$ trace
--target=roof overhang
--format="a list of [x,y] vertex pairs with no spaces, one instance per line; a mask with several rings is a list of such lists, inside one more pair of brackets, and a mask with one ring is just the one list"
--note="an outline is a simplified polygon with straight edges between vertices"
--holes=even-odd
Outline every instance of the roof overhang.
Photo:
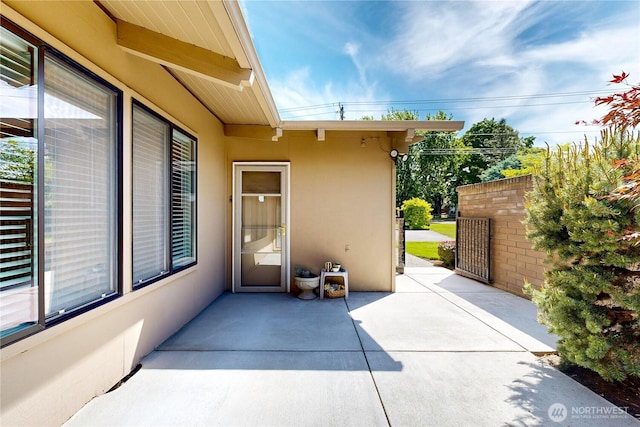
[[225,125],[225,135],[230,136],[255,139],[270,139],[276,142],[286,131],[314,131],[318,141],[324,141],[327,132],[356,132],[360,134],[364,132],[385,132],[394,139],[401,139],[406,143],[414,143],[424,139],[415,133],[419,131],[430,131],[453,132],[461,130],[464,126],[464,121],[438,120],[383,120],[379,121],[365,120],[334,120],[308,121],[282,121],[279,126],[272,128],[265,126],[237,125]]
[[361,120],[281,121],[240,6],[237,0],[178,1],[170,0],[155,0],[151,2],[129,2],[118,0],[93,0],[114,21],[116,28],[116,44],[129,53],[161,65],[226,126],[224,135],[278,141],[286,132],[303,131],[314,131],[318,141],[326,140],[327,132],[386,132],[393,140],[408,144],[419,141],[418,131],[456,131],[463,128],[465,122],[428,120],[424,121],[381,121]]
[[218,84],[227,86],[233,89],[240,90],[253,84],[254,74],[252,68],[242,68],[236,59],[230,58],[212,51],[162,34],[116,18],[117,32],[117,44],[128,52],[146,59]]
[[95,4],[114,21],[116,28],[116,43],[126,52],[162,66],[177,80],[204,106],[224,124],[250,124],[277,127],[281,121],[239,4],[236,0],[179,1],[171,0],[156,0],[148,2],[130,2],[118,0],[94,0]]

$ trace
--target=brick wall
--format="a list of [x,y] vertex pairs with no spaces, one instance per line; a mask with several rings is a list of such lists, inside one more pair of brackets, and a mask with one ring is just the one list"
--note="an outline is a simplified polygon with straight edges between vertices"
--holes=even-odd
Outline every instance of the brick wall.
[[532,189],[532,179],[529,175],[477,184],[462,186],[457,188],[459,199],[458,209],[461,216],[466,217],[491,218],[491,274],[494,286],[522,296],[525,279],[536,287],[540,287],[544,280],[544,253],[532,249],[530,244],[525,237],[525,229],[521,221],[525,218],[524,203],[524,194]]

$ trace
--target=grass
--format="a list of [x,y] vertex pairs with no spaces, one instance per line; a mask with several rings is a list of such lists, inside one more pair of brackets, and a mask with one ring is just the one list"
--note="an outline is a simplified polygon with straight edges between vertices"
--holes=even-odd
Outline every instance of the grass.
[[437,249],[439,242],[406,242],[406,252],[412,255],[422,258],[433,260],[439,260],[439,257]]
[[[437,249],[440,242],[406,242],[405,245],[406,252],[412,255],[422,258],[432,260],[440,260]],[[456,237],[456,226],[455,222],[432,222],[430,225],[429,230],[442,234],[449,237],[454,241]]]
[[432,222],[429,228],[430,230],[447,236],[455,240],[456,236],[456,226],[455,222]]

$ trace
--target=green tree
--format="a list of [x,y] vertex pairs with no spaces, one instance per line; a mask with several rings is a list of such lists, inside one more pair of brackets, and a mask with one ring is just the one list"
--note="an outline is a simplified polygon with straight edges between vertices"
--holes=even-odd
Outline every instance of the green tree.
[[[456,187],[456,173],[463,158],[461,151],[463,147],[462,141],[450,132],[434,132],[423,133],[424,139],[413,147],[413,156],[417,162],[415,166],[416,179],[419,184],[419,196],[429,202],[433,207],[435,215],[440,216],[444,203],[451,202],[457,198]],[[427,115],[425,120],[452,120],[452,115],[439,111],[435,116]],[[434,153],[435,149],[440,152]]]
[[487,182],[506,178],[503,172],[505,170],[518,170],[521,166],[520,160],[516,154],[512,154],[512,155],[496,163],[492,166],[485,170],[480,176],[481,182]]
[[519,161],[520,165],[518,168],[505,168],[502,172],[505,178],[510,178],[523,175],[532,174],[536,169],[539,170],[544,161],[546,153],[544,149],[533,147],[531,148],[526,148],[519,151],[516,156]]
[[[408,160],[404,162],[399,161],[396,166],[396,206],[401,207],[404,201],[418,197],[428,201],[434,208],[435,213],[439,215],[442,209],[443,204],[457,197],[456,189],[456,171],[463,156],[456,151],[462,147],[462,143],[453,133],[437,132],[419,132],[416,134],[424,138],[420,143],[409,145]],[[420,120],[419,116],[417,111],[400,110],[391,109],[388,113],[382,116],[382,120]],[[427,114],[424,120],[452,120],[452,116],[441,111],[434,115]],[[430,153],[435,149],[442,150],[437,154]],[[367,120],[371,118],[365,116],[362,120]]]
[[[417,163],[416,159],[417,153],[415,145],[410,145],[408,153],[409,155],[407,161],[398,161],[396,164],[396,206],[401,207],[404,201],[420,195],[420,185],[417,179]],[[380,118],[383,120],[419,120],[418,112],[405,110],[398,110],[392,109]],[[365,116],[362,120],[372,120],[372,118]]]
[[482,152],[467,155],[460,166],[458,178],[460,185],[481,182],[480,175],[487,169],[500,161],[505,159],[522,148],[532,147],[535,137],[520,138],[517,131],[507,124],[505,119],[485,119],[472,125],[462,138],[463,142],[466,147],[482,150]]
[[626,171],[618,165],[637,163],[640,159],[640,138],[629,133],[612,130],[603,133],[601,138],[591,149],[586,142],[581,146],[565,146],[548,153],[542,166],[534,175],[535,189],[527,196],[526,215],[527,238],[533,242],[534,249],[546,252],[549,266],[545,273],[545,282],[540,291],[527,287],[539,309],[539,318],[551,332],[560,336],[558,351],[563,358],[597,372],[606,380],[623,380],[627,375],[640,376],[640,271],[640,246],[627,236],[640,231],[640,212],[635,211],[633,200],[616,197],[616,192],[625,185]]
[[33,183],[35,172],[35,154],[33,150],[14,140],[3,141],[0,141],[0,179],[30,183]]
[[545,152],[542,148],[525,148],[488,168],[480,176],[482,182],[486,182],[501,179],[525,175],[532,174],[535,168],[539,168],[543,163],[545,156]]
[[[607,126],[591,151],[586,141],[582,147],[569,146],[559,147],[554,153],[548,152],[544,162],[534,175],[534,189],[528,196],[526,210],[527,238],[533,242],[534,248],[546,251],[549,268],[545,273],[545,282],[540,291],[526,286],[539,310],[539,320],[561,338],[558,347],[559,354],[565,359],[595,371],[607,380],[622,380],[629,376],[640,377],[640,137],[634,130],[640,123],[640,85],[636,84],[625,92],[598,99],[594,103],[609,105],[609,111],[598,123]],[[627,73],[622,73],[610,81],[616,84],[626,84]]]

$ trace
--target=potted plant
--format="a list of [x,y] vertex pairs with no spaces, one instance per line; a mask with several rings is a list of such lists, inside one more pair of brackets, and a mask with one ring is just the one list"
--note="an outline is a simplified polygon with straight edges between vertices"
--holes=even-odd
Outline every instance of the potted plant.
[[295,272],[295,276],[294,280],[295,284],[302,292],[298,295],[298,299],[309,300],[317,298],[313,291],[315,289],[319,286],[319,279],[318,275],[314,274],[311,270],[304,267],[295,266],[294,270]]

